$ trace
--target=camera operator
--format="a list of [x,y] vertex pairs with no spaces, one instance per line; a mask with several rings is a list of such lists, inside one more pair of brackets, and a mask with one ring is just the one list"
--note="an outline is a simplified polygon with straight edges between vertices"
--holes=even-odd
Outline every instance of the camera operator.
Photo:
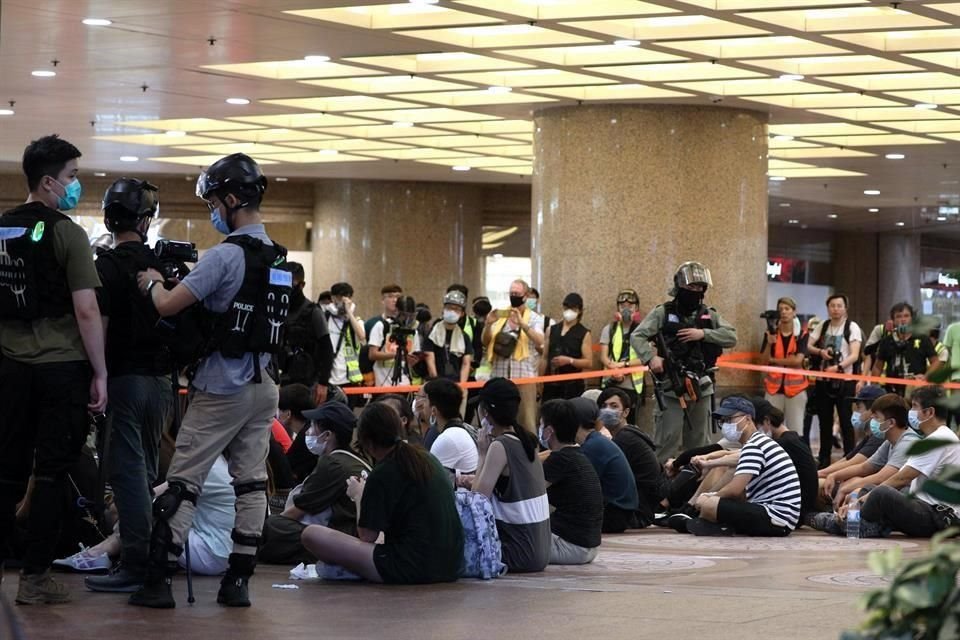
[[[796,327],[796,303],[791,297],[782,297],[777,302],[777,322],[771,326],[771,319],[767,317],[768,327],[761,350],[765,357],[765,365],[803,370],[803,362],[807,348],[807,335],[799,332]],[[764,378],[765,400],[785,414],[787,428],[802,434],[804,416],[807,399],[808,380],[806,376],[777,373],[767,373]]]
[[[901,302],[892,307],[890,315],[894,325],[894,331],[880,339],[872,369],[873,376],[884,375],[889,378],[926,380],[926,374],[939,366],[940,361],[932,341],[928,335],[913,335],[914,309],[909,303]],[[908,388],[902,385],[888,385],[886,390],[903,396],[907,394]]]
[[411,373],[421,360],[425,360],[421,348],[416,318],[417,310],[414,299],[408,296],[400,298],[397,302],[396,318],[390,323],[383,322],[375,324],[371,332],[368,342],[376,386],[401,386],[420,383],[422,377]]
[[[813,358],[819,358],[821,370],[834,373],[859,374],[861,349],[863,335],[859,326],[848,317],[848,300],[845,294],[832,294],[825,300],[830,321],[822,323],[809,334],[807,353]],[[839,417],[844,453],[850,452],[854,445],[854,435],[851,421],[852,407],[849,399],[856,395],[856,383],[852,381],[818,378],[815,384],[817,403],[817,412],[820,429],[819,467],[823,468],[831,464],[834,416],[835,409]]]
[[207,252],[186,279],[171,290],[156,285],[164,280],[156,270],[139,271],[138,284],[163,317],[168,317],[201,300],[210,329],[204,357],[191,384],[191,400],[177,437],[176,448],[168,473],[168,489],[154,501],[155,522],[151,538],[147,572],[143,587],[130,597],[130,604],[155,608],[175,607],[170,582],[194,515],[197,497],[218,455],[226,454],[236,497],[233,547],[225,577],[221,582],[216,602],[231,607],[249,607],[248,582],[253,573],[267,506],[267,452],[279,394],[270,359],[280,349],[292,288],[292,276],[285,268],[286,249],[274,243],[266,233],[259,207],[268,182],[255,161],[243,154],[231,154],[214,163],[198,180],[197,195],[208,204],[212,226],[228,238]]
[[96,267],[103,286],[96,291],[106,332],[106,353],[109,403],[106,426],[110,447],[104,451],[106,436],[100,439],[101,464],[105,466],[120,519],[121,565],[112,575],[88,577],[86,584],[92,591],[125,592],[136,590],[143,582],[146,571],[152,522],[152,488],[157,478],[161,434],[169,426],[174,402],[171,375],[175,368],[168,346],[169,332],[163,328],[153,304],[139,293],[135,274],[146,269],[165,270],[156,254],[145,244],[149,227],[158,210],[158,188],[144,180],[120,178],[105,191],[102,203],[105,227],[114,235],[114,248],[97,257]]

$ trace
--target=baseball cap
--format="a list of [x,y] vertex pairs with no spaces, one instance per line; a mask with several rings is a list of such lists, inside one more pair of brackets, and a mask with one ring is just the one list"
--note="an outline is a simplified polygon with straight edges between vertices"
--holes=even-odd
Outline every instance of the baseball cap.
[[863,387],[857,395],[851,399],[855,402],[862,402],[868,405],[872,404],[874,400],[887,393],[885,389],[878,385],[872,384]]
[[331,402],[327,401],[314,409],[302,412],[305,419],[315,421],[319,428],[332,431],[349,437],[356,427],[357,419],[352,410],[346,405],[340,402]]
[[582,397],[578,397],[569,400],[573,408],[578,422],[578,426],[584,427],[588,426],[593,428],[599,415],[599,409],[596,402],[587,398]]
[[719,407],[714,411],[713,416],[719,418],[728,417],[737,414],[746,414],[755,420],[756,412],[753,402],[741,396],[728,396],[721,402]]

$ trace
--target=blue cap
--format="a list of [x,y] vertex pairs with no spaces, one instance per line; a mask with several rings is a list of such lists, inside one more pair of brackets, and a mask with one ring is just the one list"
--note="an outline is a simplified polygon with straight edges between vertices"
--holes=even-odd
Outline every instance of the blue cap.
[[755,408],[752,402],[746,398],[739,396],[728,396],[722,400],[719,407],[714,411],[713,415],[718,418],[727,417],[737,414],[744,414],[748,415],[752,418],[756,417]]
[[887,393],[887,392],[883,387],[873,384],[863,386],[860,391],[852,400],[856,402],[862,402],[869,406],[874,400]]

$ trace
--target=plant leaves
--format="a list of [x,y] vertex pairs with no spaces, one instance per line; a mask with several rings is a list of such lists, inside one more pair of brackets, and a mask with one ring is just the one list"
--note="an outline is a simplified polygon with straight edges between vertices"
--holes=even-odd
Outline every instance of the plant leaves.
[[[925,585],[909,584],[902,584],[894,588],[893,594],[902,604],[909,605],[909,609],[914,610],[928,608],[935,604],[929,590]],[[903,608],[907,610],[906,606]]]
[[932,479],[926,481],[922,486],[922,491],[941,502],[949,504],[960,504],[960,479],[947,483],[937,479]]
[[907,454],[911,456],[920,455],[944,447],[957,445],[956,441],[947,440],[938,438],[933,439],[929,438],[926,438],[914,443],[910,448]]

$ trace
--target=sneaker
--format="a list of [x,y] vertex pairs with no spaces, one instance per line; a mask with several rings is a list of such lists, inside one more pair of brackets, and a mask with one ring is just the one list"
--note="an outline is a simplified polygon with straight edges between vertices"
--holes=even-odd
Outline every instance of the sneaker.
[[95,592],[122,593],[132,593],[137,591],[143,586],[145,578],[144,574],[132,571],[120,566],[116,571],[106,576],[90,576],[84,579],[85,585],[88,590]]
[[80,551],[66,558],[54,560],[51,566],[68,571],[87,573],[104,573],[110,570],[112,563],[106,553],[98,554],[91,553],[89,549],[81,545]]
[[733,536],[734,532],[732,528],[700,518],[695,518],[686,523],[687,531],[692,534],[698,536]]
[[655,513],[654,518],[652,524],[659,527],[669,528],[668,520],[671,514],[670,512],[664,512],[662,513]]
[[840,525],[839,520],[835,514],[831,512],[821,512],[813,515],[809,522],[809,526],[814,529],[825,532],[832,535],[844,535],[845,531]]
[[688,533],[688,523],[695,519],[684,513],[676,513],[667,518],[667,525],[679,533]]
[[48,571],[38,574],[21,574],[17,595],[15,600],[17,604],[25,605],[40,604],[57,604],[70,602],[71,598],[69,592],[65,586],[55,581]]
[[892,531],[892,529],[879,523],[861,519],[860,530],[860,538],[875,538],[888,537]]

